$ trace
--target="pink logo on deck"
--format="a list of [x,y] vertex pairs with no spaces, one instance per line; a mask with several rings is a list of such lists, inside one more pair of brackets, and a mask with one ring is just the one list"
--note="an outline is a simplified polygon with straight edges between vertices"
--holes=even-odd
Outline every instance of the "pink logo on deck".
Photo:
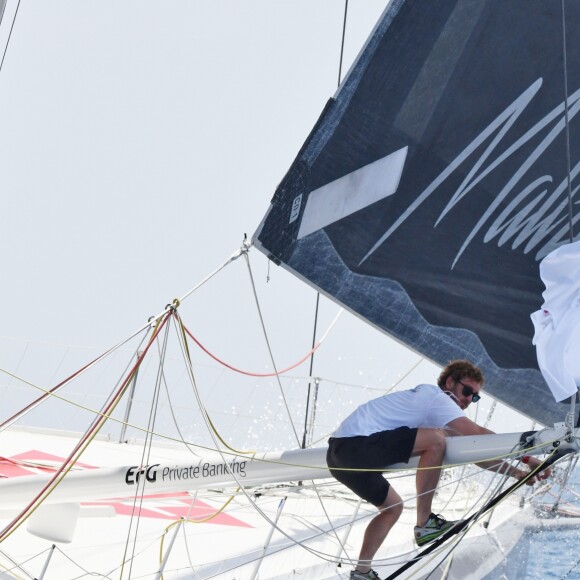
[[[207,521],[207,523],[242,527],[251,527],[250,525],[225,513],[220,513],[213,517],[219,508],[214,507],[200,500],[191,498],[187,492],[168,493],[144,495],[142,503],[140,496],[135,503],[133,499],[117,498],[94,502],[83,502],[84,505],[112,506],[118,515],[136,516],[167,520],[177,520],[181,518],[199,522]],[[0,457],[0,478],[9,478],[30,475],[53,473],[63,462],[65,458],[35,450],[31,450],[11,457]],[[76,462],[75,467],[85,469],[96,469],[96,467],[85,463]]]

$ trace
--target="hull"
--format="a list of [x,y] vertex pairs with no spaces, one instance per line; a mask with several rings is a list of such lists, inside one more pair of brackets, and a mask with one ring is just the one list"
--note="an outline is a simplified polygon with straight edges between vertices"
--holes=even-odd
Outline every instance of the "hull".
[[[46,577],[73,578],[85,571],[124,578],[156,578],[165,559],[163,578],[276,579],[302,577],[306,578],[347,578],[367,524],[376,512],[374,507],[358,501],[349,491],[321,471],[316,482],[265,484],[263,474],[242,490],[226,481],[184,491],[179,485],[172,490],[150,484],[142,491],[134,484],[132,497],[125,482],[125,493],[95,485],[80,502],[77,519],[69,541],[55,541],[54,537],[40,537],[43,531],[54,534],[66,522],[57,512],[36,514],[3,542],[1,558],[8,578],[26,573],[38,578],[48,561]],[[498,566],[528,528],[541,525],[529,505],[520,506],[523,495],[519,492],[495,512],[487,529],[481,521],[471,528],[457,549],[449,573],[451,578],[482,577]],[[47,476],[35,472],[51,471],[74,443],[74,438],[52,433],[13,429],[3,432],[5,455],[3,488],[18,487],[24,496],[28,482]],[[103,475],[117,472],[126,478],[129,465],[137,465],[143,451],[140,445],[95,441],[82,458],[82,462],[60,491],[71,502],[75,480],[101,481]],[[376,568],[386,576],[415,553],[412,530],[415,523],[413,470],[392,473],[388,479],[406,501],[402,518],[379,553]],[[445,471],[434,506],[452,520],[464,517],[466,507],[484,493],[493,475],[468,465]],[[152,447],[152,456],[162,465],[180,465],[184,448],[166,445]],[[261,459],[309,457],[313,465],[323,457],[324,448],[283,454],[266,454]],[[15,514],[2,492],[1,524],[5,526]],[[430,574],[438,568],[443,552],[423,564]],[[428,573],[411,569],[409,577],[424,577]],[[467,447],[472,446],[471,438],[457,438],[450,446],[462,439]],[[504,443],[518,437],[513,434],[503,437]],[[492,550],[501,538],[502,551]],[[473,576],[465,576],[468,565]],[[43,452],[36,447],[42,440]],[[246,471],[249,484],[252,471]]]

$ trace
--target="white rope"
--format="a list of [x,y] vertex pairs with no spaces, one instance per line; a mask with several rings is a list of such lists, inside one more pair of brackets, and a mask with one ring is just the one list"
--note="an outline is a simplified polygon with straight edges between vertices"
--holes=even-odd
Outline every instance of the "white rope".
[[[161,387],[161,380],[163,373],[163,366],[164,358],[167,348],[170,325],[168,324],[164,330],[163,343],[161,347],[160,357],[148,421],[147,430],[152,435],[147,435],[143,448],[141,459],[141,466],[149,465],[151,451],[153,440],[153,436]],[[124,569],[124,565],[127,560],[127,553],[131,539],[133,522],[136,518],[135,530],[133,536],[132,550],[127,578],[131,578],[133,561],[134,561],[138,535],[141,511],[143,506],[143,500],[147,479],[146,477],[141,477],[137,482],[131,515],[123,557],[120,577],[122,580]]]

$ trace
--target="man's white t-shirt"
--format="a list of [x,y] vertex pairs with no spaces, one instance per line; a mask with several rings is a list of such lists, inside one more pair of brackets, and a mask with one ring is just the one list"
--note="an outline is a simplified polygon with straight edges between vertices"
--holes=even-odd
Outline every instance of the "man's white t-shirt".
[[465,416],[463,411],[450,396],[446,395],[438,386],[423,384],[410,390],[391,393],[372,400],[360,406],[344,420],[331,436],[335,438],[358,436],[367,436],[377,432],[396,429],[400,427],[421,428],[442,428],[455,419]]

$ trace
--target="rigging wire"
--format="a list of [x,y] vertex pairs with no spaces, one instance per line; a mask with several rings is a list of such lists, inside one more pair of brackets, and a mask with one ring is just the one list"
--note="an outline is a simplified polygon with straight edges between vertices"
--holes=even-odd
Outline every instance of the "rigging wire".
[[568,571],[565,575],[561,577],[561,580],[564,580],[569,577],[571,573],[575,570],[580,563],[580,559],[576,561],[576,562]]
[[[253,501],[248,497],[248,498],[252,505],[257,508],[257,507]],[[265,515],[267,514],[263,514],[263,518],[264,516],[271,524],[271,520]],[[297,542],[291,538],[288,538],[292,541],[299,544],[299,542]],[[282,534],[288,537],[282,530],[280,530]],[[308,548],[306,548],[314,554],[315,552]],[[247,493],[244,489],[243,491],[245,495],[246,494],[247,496]],[[319,553],[319,557],[322,557],[322,555],[323,554]],[[261,513],[261,510],[258,509],[259,513]],[[235,479],[235,474],[234,477]]]
[[[2,70],[4,62],[12,35],[19,9],[21,0],[18,0],[17,6],[15,11],[10,30],[9,34],[3,53],[2,59],[0,62],[0,73]],[[0,16],[0,24],[4,13],[4,11]],[[4,8],[5,10],[5,5]]]
[[149,431],[152,431],[152,429],[149,429]]
[[243,253],[243,249],[238,249],[230,255],[230,257],[224,261],[221,265],[209,274],[201,281],[196,285],[188,291],[180,298],[178,300],[180,304],[191,295],[205,284],[216,275],[223,269],[239,258],[240,258]]
[[[502,465],[506,462],[500,462],[495,466],[493,477],[474,505],[464,513],[467,513],[475,508],[480,501],[483,502],[481,507],[469,518],[475,521],[478,520],[488,502],[498,495],[499,490],[503,484],[507,481],[507,470],[502,473]],[[462,533],[453,542],[451,548],[441,545],[441,552],[448,550],[448,552],[441,561],[439,565],[446,559],[450,557],[455,549],[459,545],[460,541],[468,531],[467,526]],[[423,570],[426,566],[430,566],[432,562],[440,555],[437,551],[434,556],[421,564],[415,574],[416,575]],[[489,494],[489,499],[484,502],[484,497],[491,487],[493,483],[500,475],[504,475],[496,486],[493,492]],[[515,451],[518,446],[516,445],[511,451]],[[459,481],[461,482],[464,478],[460,476]],[[455,494],[457,490],[452,493]]]
[[1,568],[6,572],[13,575],[17,580],[23,580],[23,577],[17,575],[13,571],[17,569],[24,573],[28,578],[33,579],[36,577],[23,567],[23,566],[37,557],[40,556],[49,551],[50,548],[48,548],[37,554],[31,556],[22,562],[18,562],[15,560],[8,554],[2,550],[0,550],[0,555],[8,560],[13,566],[9,568],[4,564],[0,565]]
[[[466,465],[460,467],[461,473],[457,480],[457,485],[455,489],[452,493],[445,505],[440,508],[440,511],[443,512],[446,510],[448,505],[454,500],[455,496],[459,491],[462,481],[467,469],[472,466]],[[496,407],[496,402],[494,399],[487,416],[486,420],[484,424],[484,428],[487,428],[491,420],[493,414]],[[475,422],[477,422],[477,414],[479,411],[479,407],[477,407],[476,412]]]
[[307,395],[305,411],[303,435],[301,447],[302,449],[306,449],[306,439],[308,431],[308,423],[309,407],[311,396],[311,391],[313,371],[314,361],[314,353],[316,341],[320,297],[320,293],[317,291],[316,297],[316,301],[312,342],[309,372],[309,380],[307,390]]
[[[132,530],[133,522],[136,518],[135,530],[133,536],[133,543],[129,569],[127,578],[131,578],[132,568],[135,556],[140,519],[140,515],[142,511],[146,485],[147,481],[147,477],[142,477],[138,479],[134,497],[129,527],[127,533],[127,538],[125,546],[120,573],[120,578],[122,579]],[[154,434],[154,430],[161,387],[161,379],[164,360],[167,349],[167,345],[170,326],[166,325],[161,348],[161,354],[157,371],[157,378],[155,382],[154,392],[151,403],[147,427],[148,431]],[[147,436],[143,446],[141,461],[141,465],[145,466],[150,464],[150,458],[153,439],[153,434]],[[139,504],[137,507],[137,499]]]
[[0,533],[0,544],[25,522],[56,488],[73,467],[88,446],[98,433],[107,420],[109,414],[113,412],[129,385],[134,373],[147,353],[151,345],[166,322],[168,314],[163,320],[159,320],[151,337],[141,356],[119,389],[114,393],[101,412],[95,418],[90,426],[61,465],[33,499],[28,504]]
[[[562,48],[563,66],[565,126],[566,144],[567,180],[568,204],[569,232],[569,243],[574,243],[574,235],[573,226],[574,222],[571,180],[571,173],[570,130],[568,84],[567,55],[566,23],[565,0],[561,0],[562,24]],[[576,394],[570,398],[570,407],[568,425],[571,433],[574,429],[575,421]]]
[[[200,410],[210,434],[218,451],[219,447],[216,440],[218,440],[234,455],[251,455],[256,453],[252,450],[243,451],[232,448],[225,440],[218,431],[209,414],[202,400],[195,378],[186,335],[182,321],[177,312],[174,310],[174,317],[178,319],[180,332],[178,332],[179,341],[190,381]],[[228,472],[232,471],[228,467]]]
[[[39,397],[0,424],[0,433],[25,416],[40,404],[51,396],[55,396],[57,392],[101,361],[137,336],[144,331],[148,331],[151,327],[151,323],[149,321],[147,324],[110,348],[49,390],[41,389],[44,393]],[[22,380],[14,374],[0,368],[0,372],[17,379],[27,384],[32,385],[27,381]],[[141,345],[146,337],[146,335],[141,340]]]
[[[0,433],[10,426],[15,422],[25,416],[44,401],[51,397],[61,398],[55,394],[74,379],[78,377],[97,363],[121,347],[144,331],[148,331],[164,317],[166,313],[166,309],[158,315],[150,317],[147,323],[134,332],[129,336],[110,348],[83,367],[62,381],[50,390],[43,389],[27,381],[4,369],[0,368],[0,372],[17,379],[24,383],[34,387],[42,391],[42,395],[20,410],[12,416],[0,423]],[[180,299],[175,299],[178,303],[182,302],[216,275],[227,266],[240,257],[242,254],[242,250],[236,250],[233,254],[195,286],[183,295]]]
[[475,523],[479,517],[492,508],[525,484],[529,480],[561,457],[559,452],[561,448],[557,448],[548,458],[537,467],[533,469],[522,478],[488,502],[476,513],[459,523],[426,548],[415,557],[386,578],[386,580],[392,580],[414,565],[441,545],[454,535],[462,532]]
[[248,254],[248,245],[241,246],[248,270],[251,285],[253,293],[261,326],[273,369],[276,374],[276,378],[280,392],[281,397],[287,413],[297,444],[300,445],[300,441],[284,391],[280,378],[280,375],[276,365],[262,313],[256,289]]
[[58,546],[55,546],[55,549],[75,566],[84,572],[82,575],[70,579],[73,580],[83,578],[86,576],[104,578],[109,580],[113,580],[111,576],[107,574],[97,573],[99,572],[93,572],[88,570],[82,566],[72,558]]
[[[241,250],[245,250],[244,255],[248,269],[250,279],[259,317],[273,368],[276,372],[276,376],[282,399],[288,415],[289,421],[299,446],[300,442],[284,392],[280,379],[280,374],[276,366],[266,329],[256,290],[248,254],[248,246],[244,245]],[[321,500],[321,507],[334,534],[342,549],[346,553],[344,546],[343,546],[325,507]],[[314,342],[316,338],[316,328],[319,299],[318,301],[319,293],[317,296],[317,305],[313,341]],[[316,484],[312,480],[312,484],[316,490],[317,496],[320,501],[320,497],[316,488]],[[312,375],[313,356],[313,352],[311,360],[311,373]],[[302,442],[305,443],[306,431]],[[271,523],[277,527],[277,524]]]
[[[502,488],[507,480],[507,472],[500,474],[506,477],[502,477],[496,485],[494,491],[490,493],[488,500],[484,502],[481,508],[468,519],[473,521],[462,531],[458,532],[458,537],[454,540],[449,548],[447,553],[439,565],[444,562],[447,558],[453,559],[453,553],[469,530],[473,526],[475,522],[479,521],[484,514],[489,511],[490,514],[486,522],[483,522],[486,528],[492,513],[496,507],[521,487],[525,481],[530,480],[533,474],[530,473],[524,478],[512,485],[513,490],[509,494],[507,490],[500,494]],[[499,470],[494,473],[494,477],[486,488],[489,490],[494,480],[500,475]],[[429,562],[423,564],[415,574],[415,575],[434,559],[433,557]],[[427,577],[428,579],[435,572],[435,568]],[[534,473],[539,473],[542,469],[536,469]],[[442,551],[445,549],[443,540],[442,545]],[[476,504],[483,499],[483,494]],[[545,463],[549,461],[550,457],[545,460]],[[452,564],[450,560],[448,567]]]
[[[341,44],[339,60],[338,76],[337,87],[340,87],[342,76],[342,69],[344,52],[348,7],[348,0],[345,0],[345,5],[341,40]],[[314,347],[316,339],[317,325],[320,301],[320,293],[317,291],[314,319],[312,346],[312,353],[310,363],[309,377],[312,378],[314,361]],[[302,443],[301,447],[304,449],[306,446],[306,441],[308,426],[308,414],[311,395],[311,381],[309,381],[307,392],[307,396],[304,427]]]
[[339,87],[342,81],[342,71],[343,59],[345,40],[347,19],[348,7],[348,0],[345,0],[345,5],[343,21],[343,25],[341,45],[339,65],[338,76],[338,82],[337,86]]
[[[338,73],[338,78],[337,87],[340,87],[342,79],[342,69],[345,43],[348,6],[348,0],[345,0],[345,5],[343,21]],[[318,316],[319,312],[320,297],[320,293],[317,291],[315,308],[314,323],[312,345],[312,352],[310,364],[310,370],[309,374],[312,378],[314,359],[314,346],[316,338]],[[305,414],[305,420],[302,444],[302,448],[305,448],[306,444],[308,413],[311,389],[311,382],[309,382],[307,392],[307,398]]]
[[[308,432],[308,421],[314,363],[314,346],[316,342],[316,338],[320,300],[320,292],[317,292],[315,310],[312,341],[312,353],[310,362],[309,377],[310,377],[307,390],[307,396],[304,419],[304,424],[303,437],[301,447],[306,449],[306,440]],[[329,516],[316,484],[312,479],[312,484],[322,509],[335,537],[346,557],[350,560],[344,544],[340,538],[332,520]],[[337,86],[339,87],[342,79],[342,69],[344,50],[348,9],[348,0],[345,0],[345,8],[344,12],[340,54]],[[318,385],[320,381],[316,379],[316,393],[318,393]],[[314,415],[311,423],[310,428],[314,429]],[[313,403],[314,412],[316,408],[316,399]]]
[[[276,549],[272,550],[271,554],[278,553],[293,546],[301,547],[315,555],[320,559],[330,562],[338,563],[342,560],[342,563],[347,562],[354,564],[355,560],[340,558],[335,554],[329,554],[314,550],[304,545],[307,542],[315,540],[321,536],[328,534],[328,531],[322,531],[300,542],[290,537],[291,545],[282,546]],[[402,560],[413,554],[414,550],[406,553],[378,560],[376,562],[395,564],[402,564],[407,560]],[[362,520],[373,517],[377,514],[373,511],[354,519],[354,523],[360,523]],[[349,526],[352,522],[349,521],[337,526],[337,530]],[[415,498],[410,498],[401,501],[402,504],[413,501]],[[250,559],[246,564],[255,561]],[[280,530],[283,535],[287,534]],[[224,573],[223,569],[220,573]],[[468,477],[475,477],[473,475]],[[445,485],[451,485],[453,483]],[[320,529],[318,526],[316,529]]]
[[574,240],[573,223],[573,207],[571,181],[571,167],[570,136],[569,109],[567,58],[566,23],[565,8],[565,0],[561,0],[562,14],[563,70],[564,92],[564,104],[566,136],[566,152],[567,174],[568,207],[569,229],[569,240],[571,244]]
[[[229,449],[231,449],[219,435],[215,429],[207,412],[201,413],[210,428],[210,432],[216,446],[215,450],[219,453],[228,471],[244,494],[252,507],[271,525],[273,526],[292,543],[299,545],[316,556],[320,557],[321,552],[305,546],[300,543],[286,533],[263,512],[252,499],[244,488],[237,476],[230,468],[225,459],[226,452],[220,449],[217,443],[217,437]],[[187,345],[187,341],[185,331],[180,334],[182,342],[182,350],[185,356],[189,373],[193,383],[196,394],[199,401],[199,396],[193,375],[193,371],[191,367],[191,362]],[[329,554],[325,554],[326,558],[331,557]],[[328,521],[329,519],[323,507]],[[333,527],[330,521],[331,529]],[[329,561],[335,561],[335,558]],[[174,316],[178,316],[175,312]]]
[[[86,411],[120,425],[125,425],[129,428],[139,431],[146,435],[151,434],[170,442],[188,445],[194,448],[209,451],[215,451],[215,448],[211,448],[200,444],[186,441],[158,432],[151,432],[141,426],[115,418],[105,412],[88,407],[66,398],[58,395],[52,395],[53,397],[70,405]],[[262,459],[257,457],[253,460],[282,465],[297,467],[305,467],[303,465],[268,459]],[[22,382],[40,391],[47,392],[45,389],[20,377],[7,373]],[[547,441],[537,446],[528,448],[528,452],[541,448],[553,443],[555,441]],[[514,454],[503,454],[498,456],[490,458],[490,460],[508,458]],[[446,468],[458,467],[464,465],[468,465],[470,462],[445,465]],[[399,470],[380,469],[381,471],[392,473]],[[223,452],[232,455],[236,455],[244,452],[231,453]]]
[[[163,382],[170,412],[174,425],[181,440],[185,443],[185,437],[182,432],[177,419],[170,394],[169,387],[167,381],[165,377],[165,373],[163,371]],[[201,458],[190,446],[186,444],[187,451],[197,458]]]
[[576,458],[571,457],[567,467],[562,478],[562,481],[560,485],[560,489],[555,501],[552,506],[552,513],[556,512],[559,506],[560,501],[568,481],[574,468],[576,464],[574,460],[575,459],[577,460],[577,455]]

